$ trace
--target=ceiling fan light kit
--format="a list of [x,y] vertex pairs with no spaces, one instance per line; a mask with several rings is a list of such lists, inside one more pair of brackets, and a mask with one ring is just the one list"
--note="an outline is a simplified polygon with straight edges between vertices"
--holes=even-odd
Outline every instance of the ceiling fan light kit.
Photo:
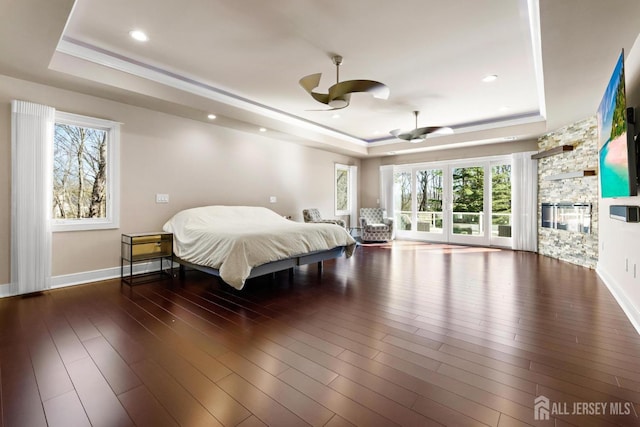
[[421,142],[425,140],[429,134],[435,134],[444,135],[453,134],[453,130],[449,127],[438,126],[434,126],[418,128],[417,126],[417,122],[419,111],[414,111],[415,121],[415,128],[414,130],[402,133],[401,129],[397,129],[390,131],[390,134],[397,138],[413,143],[417,143]]
[[322,73],[311,74],[300,79],[299,83],[315,100],[331,107],[329,110],[335,110],[345,108],[350,105],[350,97],[352,93],[363,92],[370,93],[373,97],[381,99],[388,99],[389,93],[389,88],[382,83],[370,80],[349,80],[340,82],[339,77],[339,68],[342,63],[343,57],[335,55],[332,59],[336,69],[336,83],[329,88],[327,94],[313,91],[319,86]]
[[348,94],[344,94],[346,95],[338,96],[330,100],[329,100],[327,104],[334,109],[340,109],[345,108],[349,105],[350,101],[350,97]]

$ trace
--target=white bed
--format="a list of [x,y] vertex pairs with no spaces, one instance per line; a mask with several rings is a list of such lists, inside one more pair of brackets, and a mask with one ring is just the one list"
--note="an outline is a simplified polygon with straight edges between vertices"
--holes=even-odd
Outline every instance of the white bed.
[[179,263],[206,271],[218,276],[228,284],[241,290],[247,278],[306,264],[345,255],[349,258],[355,249],[356,242],[344,228],[334,224],[302,223],[291,221],[266,208],[242,206],[208,206],[184,210],[175,215],[162,227],[165,231],[174,233],[174,253]]

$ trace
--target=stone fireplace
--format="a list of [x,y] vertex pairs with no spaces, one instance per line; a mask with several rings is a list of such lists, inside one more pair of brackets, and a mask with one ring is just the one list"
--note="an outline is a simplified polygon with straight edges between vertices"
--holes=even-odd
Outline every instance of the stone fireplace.
[[[595,269],[598,258],[598,178],[594,171],[598,166],[597,127],[595,116],[543,136],[538,141],[538,152],[548,152],[553,149],[553,154],[538,159],[538,252],[543,255]],[[594,172],[587,175],[586,171]]]

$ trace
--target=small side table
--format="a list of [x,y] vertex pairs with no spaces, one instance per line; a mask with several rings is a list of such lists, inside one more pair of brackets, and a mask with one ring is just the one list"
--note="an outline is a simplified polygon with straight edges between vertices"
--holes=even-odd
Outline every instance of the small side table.
[[[121,243],[121,281],[131,286],[135,284],[150,281],[165,275],[173,278],[173,234],[165,232],[152,232],[148,233],[144,233],[122,234]],[[133,272],[133,267],[136,263],[153,261],[159,260],[159,268],[157,271],[135,274]],[[128,263],[129,267],[128,275],[125,275],[124,268],[125,263]],[[169,268],[165,269],[165,260],[169,260]]]

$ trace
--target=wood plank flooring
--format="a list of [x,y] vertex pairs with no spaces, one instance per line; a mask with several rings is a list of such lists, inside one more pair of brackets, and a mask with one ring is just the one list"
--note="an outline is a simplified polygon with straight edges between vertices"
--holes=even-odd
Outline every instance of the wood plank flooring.
[[[361,245],[352,258],[326,262],[321,275],[314,264],[299,268],[291,281],[286,271],[273,277],[252,279],[242,291],[235,290],[200,272],[188,272],[185,281],[167,279],[130,288],[115,280],[0,300],[0,426],[280,426],[523,426],[581,426],[640,425],[640,337],[594,271],[534,254],[504,250],[396,241],[392,244]],[[549,420],[534,419],[534,399],[541,394],[557,405]],[[607,412],[586,415],[572,411],[585,403],[607,402]],[[624,415],[612,414],[610,405],[617,405]]]

